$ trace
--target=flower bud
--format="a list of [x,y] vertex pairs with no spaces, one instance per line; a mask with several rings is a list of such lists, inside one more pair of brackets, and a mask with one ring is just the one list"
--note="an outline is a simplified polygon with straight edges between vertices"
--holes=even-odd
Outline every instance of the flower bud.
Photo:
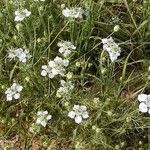
[[107,69],[105,68],[101,68],[101,74],[104,75],[106,74]]
[[100,128],[96,128],[96,132],[99,133],[100,132]]
[[107,111],[108,116],[112,116],[112,112],[111,111]]
[[80,67],[81,65],[81,63],[80,62],[76,62],[75,66],[76,64],[76,67]]
[[121,26],[117,25],[114,27],[114,32],[115,32],[119,31],[120,27]]
[[24,79],[28,82],[31,80],[29,79],[31,78],[27,77]]
[[61,9],[64,9],[65,8],[65,4],[61,4]]
[[21,31],[22,27],[23,29],[23,25],[21,23],[17,23],[19,24],[15,24],[17,25],[15,26],[18,31],[18,32]]
[[97,127],[95,125],[91,127],[93,128],[91,129],[96,130]]
[[18,38],[15,34],[13,37],[14,40],[17,40]]
[[72,72],[68,72],[66,76],[68,78],[66,79],[71,79],[73,77],[73,73]]

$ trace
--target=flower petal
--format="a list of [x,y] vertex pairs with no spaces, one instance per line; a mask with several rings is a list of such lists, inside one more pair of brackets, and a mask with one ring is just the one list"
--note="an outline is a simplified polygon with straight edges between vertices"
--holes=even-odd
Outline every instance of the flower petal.
[[44,127],[46,127],[46,123],[47,124],[45,120],[43,120],[42,122],[41,120],[41,125]]
[[83,118],[85,119],[89,117],[88,112],[86,110],[82,115]]
[[43,115],[47,115],[48,113],[48,111],[43,111]]
[[75,118],[75,122],[78,124],[82,122],[82,117],[80,116],[76,116]]
[[86,111],[87,109],[87,107],[83,105],[81,105],[80,108],[82,111]]
[[41,119],[39,118],[37,118],[36,122],[37,124],[41,124]]
[[42,65],[42,67],[40,67],[44,70],[46,70],[48,68],[47,65]]
[[12,95],[7,94],[6,99],[8,100],[6,101],[11,101],[12,99]]
[[148,111],[149,115],[150,113],[150,108]]
[[43,111],[38,111],[37,114],[38,116],[43,114]]
[[45,118],[48,120],[49,120],[53,117],[50,115],[49,115]]
[[73,110],[78,110],[79,109],[79,105],[74,105]]
[[146,100],[148,96],[147,94],[139,94],[138,96],[138,100],[141,102],[147,101]]
[[47,74],[48,73],[44,70],[42,70],[41,74],[42,76],[46,76]]
[[22,91],[23,87],[19,85],[16,87],[16,89],[19,93],[20,92]]
[[68,113],[68,116],[73,119],[75,117],[76,113],[73,111],[72,111]]
[[146,104],[142,102],[143,103],[140,103],[139,107],[139,111],[144,112],[142,113],[146,113],[148,110],[148,109]]
[[15,93],[17,94],[14,94],[13,98],[14,96],[14,99],[19,99],[20,98],[20,94],[19,93]]

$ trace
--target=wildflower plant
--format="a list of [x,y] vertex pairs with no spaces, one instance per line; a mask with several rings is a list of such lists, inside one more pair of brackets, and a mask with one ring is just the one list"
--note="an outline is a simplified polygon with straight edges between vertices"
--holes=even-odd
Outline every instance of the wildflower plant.
[[23,87],[20,85],[16,83],[13,83],[11,87],[9,89],[8,87],[6,91],[5,92],[6,96],[6,100],[9,101],[13,100],[13,98],[16,100],[20,98],[20,92],[22,91]]
[[109,54],[111,60],[113,63],[116,59],[117,61],[118,56],[120,56],[121,50],[122,49],[118,46],[117,42],[116,44],[112,37],[108,37],[110,38],[106,38],[102,39],[103,47],[103,49],[107,51]]
[[48,114],[48,111],[38,111],[37,114],[37,118],[36,123],[44,127],[46,127],[47,124],[50,119],[51,121],[52,116]]
[[77,18],[82,19],[83,18],[83,14],[86,12],[80,7],[78,7],[70,8],[70,9],[66,7],[63,11],[62,9],[62,13],[65,17],[70,18]]
[[42,70],[41,75],[43,76],[47,76],[47,74],[49,78],[53,78],[57,75],[64,76],[66,72],[66,68],[69,64],[69,60],[65,59],[64,60],[61,58],[57,56],[58,57],[55,57],[53,61],[49,61],[48,64],[49,65],[42,65]]
[[26,63],[25,62],[32,57],[32,55],[30,55],[28,50],[24,50],[21,48],[15,48],[17,49],[11,48],[13,49],[9,49],[8,54],[8,58],[13,59],[18,58],[20,62]]
[[17,9],[15,12],[15,17],[14,21],[16,21],[16,22],[24,20],[25,18],[31,15],[31,12],[26,9],[22,10],[24,9]]
[[89,114],[88,114],[86,106],[82,105],[74,105],[73,110],[74,111],[70,111],[68,114],[68,118],[69,117],[75,120],[76,123],[79,124],[81,123],[83,119],[87,119],[89,116]]
[[76,49],[76,48],[71,42],[67,41],[64,41],[60,42],[57,44],[59,48],[59,52],[63,54],[64,58],[68,58],[72,52],[72,51]]
[[66,81],[62,80],[60,81],[61,87],[59,87],[56,93],[56,95],[58,98],[62,98],[64,100],[69,100],[73,89],[74,87],[74,86],[71,81]]
[[[73,149],[94,150],[98,149],[102,150],[125,149],[150,150],[150,133],[149,112],[150,114],[149,94],[142,94],[149,93],[150,84],[149,80],[150,78],[149,45],[150,41],[149,22],[149,6],[148,1],[108,0],[103,1],[91,0],[56,0],[1,0],[0,3],[0,91],[0,115],[1,119],[0,123],[1,149],[5,149],[4,144],[8,138],[13,144],[11,149],[19,149],[20,147],[24,149],[61,149],[71,150]],[[107,59],[107,52],[110,59]],[[141,91],[144,93],[138,95]]]

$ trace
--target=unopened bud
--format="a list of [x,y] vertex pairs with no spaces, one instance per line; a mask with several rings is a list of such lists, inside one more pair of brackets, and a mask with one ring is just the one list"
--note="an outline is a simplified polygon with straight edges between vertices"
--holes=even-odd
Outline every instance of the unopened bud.
[[117,25],[114,27],[114,32],[115,32],[119,31],[120,27],[121,26]]

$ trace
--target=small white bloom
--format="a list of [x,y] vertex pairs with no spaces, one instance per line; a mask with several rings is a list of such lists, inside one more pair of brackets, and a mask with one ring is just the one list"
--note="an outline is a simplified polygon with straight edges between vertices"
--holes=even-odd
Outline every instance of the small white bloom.
[[61,52],[65,58],[69,57],[73,49],[74,51],[76,48],[71,42],[67,41],[63,41],[58,43],[58,47],[60,47],[59,50],[60,54]]
[[14,21],[21,21],[25,19],[23,18],[30,16],[31,12],[26,9],[22,10],[19,9],[15,11],[15,17]]
[[18,48],[16,49],[10,49],[8,53],[8,58],[15,59],[16,57],[20,60],[19,61],[24,63],[29,59],[33,56],[32,55],[31,56],[27,50],[23,50],[22,48]]
[[118,43],[117,45],[111,36],[110,38],[108,38],[102,39],[103,47],[103,49],[107,51],[109,54],[111,60],[113,63],[116,59],[117,61],[118,56],[120,56],[121,50],[121,49],[118,45]]
[[13,85],[5,91],[6,96],[6,100],[9,101],[10,101],[14,98],[15,99],[19,99],[20,97],[20,92],[22,91],[23,87],[18,84],[14,83],[13,84]]
[[148,94],[139,94],[138,97],[139,103],[140,101],[139,107],[139,111],[140,111],[144,113],[148,112],[150,115],[150,94],[146,95]]
[[73,18],[77,18],[82,19],[83,18],[83,14],[86,12],[80,7],[74,7],[76,8],[72,8],[68,9],[70,8],[64,8],[66,9],[62,10],[62,14],[66,17]]
[[16,55],[16,53],[15,49],[9,49],[8,56],[8,58],[13,59],[15,59]]
[[82,105],[74,105],[73,110],[74,111],[70,111],[68,114],[68,118],[69,116],[71,118],[76,120],[74,121],[78,124],[80,124],[82,121],[82,119],[85,119],[89,117],[88,112],[85,110],[87,109],[86,106]]
[[67,82],[63,80],[59,81],[61,82],[61,86],[57,91],[56,96],[60,98],[66,99],[70,99],[70,96],[72,91],[74,87],[74,86],[71,81],[67,81]]
[[38,119],[37,117],[36,123],[43,126],[43,127],[47,127],[46,126],[49,120],[51,120],[52,116],[48,114],[48,111],[38,111],[37,113]]
[[69,60],[64,59],[64,60],[61,58],[57,56],[58,57],[55,57],[53,61],[49,61],[48,64],[49,65],[44,65],[42,66],[42,70],[41,75],[44,76],[48,75],[49,78],[53,78],[57,75],[65,76],[64,75],[66,71],[65,68],[66,67],[69,65]]

